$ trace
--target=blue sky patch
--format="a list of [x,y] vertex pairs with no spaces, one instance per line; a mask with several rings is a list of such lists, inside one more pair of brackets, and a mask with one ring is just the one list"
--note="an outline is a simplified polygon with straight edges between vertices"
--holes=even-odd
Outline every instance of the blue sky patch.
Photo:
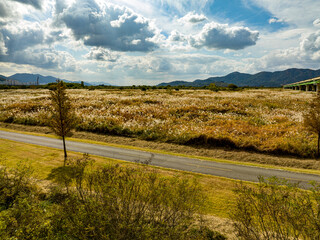
[[260,7],[256,6],[252,4],[245,4],[241,1],[237,0],[215,0],[209,7],[205,12],[207,15],[217,19],[222,22],[226,20],[226,23],[235,23],[244,22],[247,26],[258,29],[261,28],[266,28],[275,31],[287,26],[285,23],[279,22],[273,24],[269,24],[269,20],[275,17],[271,13]]

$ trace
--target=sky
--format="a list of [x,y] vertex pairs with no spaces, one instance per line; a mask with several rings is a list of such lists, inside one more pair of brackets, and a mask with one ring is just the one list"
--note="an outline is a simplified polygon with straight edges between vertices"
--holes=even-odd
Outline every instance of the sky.
[[77,81],[106,83],[116,85],[151,85],[178,80],[190,81],[216,76],[223,76],[235,71],[253,74],[262,71],[279,71],[291,68],[303,68],[320,69],[320,0],[164,0],[0,0],[0,74],[8,76],[18,73],[31,73]]

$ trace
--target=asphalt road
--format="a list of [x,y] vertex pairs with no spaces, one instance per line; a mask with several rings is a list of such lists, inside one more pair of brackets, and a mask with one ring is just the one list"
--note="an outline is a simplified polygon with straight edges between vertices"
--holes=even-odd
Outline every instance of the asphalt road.
[[[320,175],[307,174],[292,172],[281,170],[256,167],[216,162],[176,156],[153,153],[142,151],[106,146],[102,145],[85,143],[72,141],[67,141],[66,143],[68,151],[72,151],[116,159],[133,162],[141,162],[150,161],[150,165],[180,170],[212,175],[234,179],[254,182],[258,182],[258,177],[261,176],[268,177],[275,176],[279,178],[287,179],[291,182],[299,182],[302,188],[310,188],[310,181],[314,181],[320,183]],[[0,138],[37,145],[55,148],[62,149],[62,140],[57,139],[10,132],[0,131]]]

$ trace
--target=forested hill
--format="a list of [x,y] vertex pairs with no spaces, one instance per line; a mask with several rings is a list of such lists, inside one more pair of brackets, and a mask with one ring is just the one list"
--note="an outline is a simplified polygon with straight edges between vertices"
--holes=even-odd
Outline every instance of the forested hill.
[[255,86],[276,87],[280,87],[285,84],[304,80],[320,76],[320,70],[300,69],[293,68],[282,71],[272,72],[260,72],[256,74],[249,74],[234,72],[222,77],[212,77],[202,80],[196,80],[192,82],[182,81],[175,81],[166,83],[162,83],[157,86],[168,86],[166,85],[176,86],[181,85],[199,87],[206,86],[212,83],[222,83],[228,84],[232,83],[238,86]]

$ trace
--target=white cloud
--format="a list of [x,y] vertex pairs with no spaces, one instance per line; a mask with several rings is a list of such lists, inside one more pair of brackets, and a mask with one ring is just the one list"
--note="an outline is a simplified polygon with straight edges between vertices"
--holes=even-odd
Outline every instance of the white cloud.
[[285,22],[283,21],[285,20],[276,18],[272,18],[270,19],[269,20],[269,24],[276,23],[280,23]]
[[[122,5],[126,6],[131,9],[135,12],[140,14],[149,19],[153,19],[159,28],[168,33],[174,30],[180,30],[177,25],[182,25],[175,21],[182,17],[188,13],[193,11],[197,13],[208,12],[208,8],[214,0],[174,0],[176,1],[168,0],[111,0],[107,1],[118,5]],[[97,0],[100,1],[106,1],[104,0]]]
[[300,44],[300,50],[312,59],[315,60],[320,60],[320,31],[311,34],[302,40]]
[[314,19],[313,25],[316,27],[320,27],[320,19],[319,18],[315,20]]
[[135,39],[131,41],[131,44],[136,45],[141,44],[141,40],[139,39]]
[[226,24],[221,24],[213,22],[209,22],[211,23],[206,24],[202,30],[198,35],[190,37],[190,44],[192,47],[199,48],[205,47],[209,49],[230,49],[237,50],[242,49],[249,46],[255,45],[257,40],[258,40],[259,34],[257,31],[253,31],[246,27],[230,27]]
[[295,67],[298,68],[302,67],[305,62],[306,61],[302,58],[301,54],[297,48],[289,48],[291,49],[279,50],[278,50],[271,52],[260,58],[249,59],[245,60],[249,63],[248,70],[250,72],[254,72],[265,71],[266,69],[269,71],[273,71],[282,70]]
[[31,24],[26,22],[20,22],[20,24],[19,25],[13,24],[8,25],[0,29],[0,33],[2,34],[5,45],[7,49],[7,51],[9,55],[15,53],[13,52],[24,50],[30,47],[38,45],[44,43],[45,39],[45,36],[43,28],[38,24],[36,23]]
[[12,0],[14,1],[22,3],[33,6],[33,7],[37,9],[41,9],[42,1],[43,0]]
[[300,27],[308,27],[314,20],[314,16],[318,16],[320,7],[320,1],[310,0],[280,0],[282,1],[276,0],[249,0],[259,6],[265,9],[278,19],[285,19],[287,23]]
[[[174,55],[170,54],[159,56],[150,55],[142,56],[122,56],[112,67],[112,73],[115,74],[121,72],[121,76],[125,78],[142,76],[144,79],[148,79],[149,84],[153,84],[165,81],[176,80],[175,78],[187,79],[195,79],[195,76],[203,78],[214,75],[222,75],[227,74],[236,70],[245,70],[245,64],[241,61],[237,61],[222,57],[213,55],[201,54],[193,54],[183,53],[185,54]],[[106,66],[101,66],[105,70]],[[108,64],[109,68],[110,64]]]
[[207,18],[205,15],[201,14],[196,14],[196,12],[192,11],[194,12],[190,12],[183,17],[178,20],[179,22],[184,23],[190,23],[194,24],[202,22],[208,19]]
[[85,57],[91,60],[106,61],[112,62],[116,62],[119,57],[119,54],[116,54],[107,49],[100,47],[93,47],[88,54],[85,55]]
[[63,10],[67,8],[68,5],[67,4],[66,0],[56,0],[55,3],[54,7],[55,11],[55,14],[59,14],[63,12]]
[[208,4],[213,2],[213,0],[187,0],[189,1],[181,0],[174,0],[176,1],[168,0],[148,0],[150,1],[154,1],[164,8],[169,8],[169,9],[178,11],[181,15],[182,14],[192,11],[200,12],[201,10],[205,9],[206,6],[208,6]]
[[168,39],[169,41],[176,42],[182,42],[187,40],[187,37],[181,33],[176,30],[172,31]]
[[0,62],[9,62],[17,64],[26,64],[35,66],[39,68],[48,69],[55,69],[70,72],[77,70],[75,58],[69,53],[65,51],[58,51],[53,48],[49,48],[50,44],[54,43],[54,42],[63,40],[66,36],[61,36],[62,31],[54,31],[51,29],[46,29],[46,25],[35,22],[31,22],[23,20],[18,20],[17,22],[13,22],[0,29]]
[[153,59],[148,65],[148,70],[150,70],[152,72],[163,72],[167,73],[171,72],[172,68],[172,64],[170,62],[167,58],[155,58],[157,59]]
[[267,52],[267,54],[259,58],[252,58],[244,59],[244,61],[248,63],[248,67],[247,71],[250,72],[266,71],[264,70],[272,71],[283,70],[289,68],[311,68],[318,69],[320,66],[319,62],[320,58],[320,31],[314,33],[308,34],[300,39],[300,46],[274,50]]
[[[6,24],[14,19],[22,18],[21,17],[21,13],[17,10],[19,10],[18,6],[19,4],[15,2],[11,1],[0,1],[0,27],[1,25],[1,24],[6,25]],[[1,19],[5,20],[1,23]]]
[[72,72],[79,71],[77,67],[76,62],[73,56],[67,52],[63,51],[57,51],[50,49],[46,49],[41,48],[37,49],[29,49],[22,51],[17,51],[12,54],[6,58],[7,62],[12,62],[18,64],[26,64],[35,66],[39,68],[48,69],[53,69],[60,70],[68,72]]
[[112,4],[98,5],[94,0],[78,0],[68,8],[58,15],[58,23],[63,24],[68,28],[72,30],[73,35],[76,40],[82,40],[86,46],[91,46],[102,47],[117,51],[135,51],[148,52],[158,48],[158,44],[154,41],[159,38],[159,30],[155,28],[151,21],[137,14],[125,7],[120,7]]
[[10,9],[7,3],[5,2],[0,2],[0,18],[6,18],[10,16],[12,16]]
[[1,60],[1,55],[7,55],[7,51],[8,49],[6,48],[4,39],[2,34],[0,31],[0,62]]

